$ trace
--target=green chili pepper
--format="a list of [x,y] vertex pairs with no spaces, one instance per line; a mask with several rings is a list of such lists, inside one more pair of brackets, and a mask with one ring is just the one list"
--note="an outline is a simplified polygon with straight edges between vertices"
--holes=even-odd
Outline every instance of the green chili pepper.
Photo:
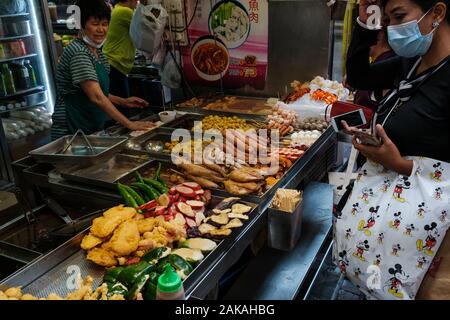
[[154,189],[150,186],[144,183],[133,183],[132,186],[137,188],[145,194],[149,199],[149,201],[152,200],[156,199],[159,197],[159,193]]
[[147,202],[134,190],[130,187],[126,185],[123,185],[123,186],[127,191],[134,199],[136,202],[139,207]]
[[140,183],[144,183],[143,179],[139,172],[137,170],[135,173],[136,182]]
[[168,188],[164,185],[158,181],[157,181],[153,179],[148,179],[144,178],[144,180],[145,184],[146,184],[157,190],[159,193],[164,194],[168,192]]
[[117,187],[119,192],[123,199],[125,203],[128,207],[136,208],[139,206],[134,197],[128,192],[127,188],[124,187],[127,187],[123,185],[119,183],[118,182]]

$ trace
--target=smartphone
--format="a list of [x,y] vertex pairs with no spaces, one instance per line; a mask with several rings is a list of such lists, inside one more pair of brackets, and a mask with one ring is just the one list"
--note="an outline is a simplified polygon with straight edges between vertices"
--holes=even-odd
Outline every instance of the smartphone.
[[378,147],[382,145],[381,140],[377,137],[374,135],[364,131],[352,130],[351,133],[358,139],[361,144]]
[[362,109],[358,109],[353,111],[336,116],[331,118],[331,124],[335,131],[338,132],[344,130],[343,126],[341,122],[343,120],[347,122],[348,126],[352,127],[356,127],[365,125],[367,122],[364,113]]

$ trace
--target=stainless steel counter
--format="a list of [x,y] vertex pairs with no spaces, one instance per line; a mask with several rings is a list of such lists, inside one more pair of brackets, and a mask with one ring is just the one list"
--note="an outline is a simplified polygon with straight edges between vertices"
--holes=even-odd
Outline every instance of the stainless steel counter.
[[[258,201],[258,210],[255,210],[255,218],[250,220],[239,232],[237,236],[227,246],[226,250],[217,253],[214,260],[208,266],[194,270],[195,276],[188,279],[186,294],[188,298],[195,298],[204,299],[224,275],[239,259],[244,251],[267,225],[267,208],[275,190],[271,190],[265,198]],[[295,274],[296,278],[292,281],[281,273],[276,280],[271,281],[268,288],[275,285],[278,281],[289,282],[293,287],[295,282],[297,287],[291,289],[289,294],[283,293],[279,297],[294,298],[299,287],[311,267],[319,249],[323,244],[330,227],[326,219],[318,219],[315,209],[305,213],[303,235],[300,241],[301,245],[290,255],[280,251],[266,249],[256,258],[252,265],[262,264],[261,268],[267,270],[283,270],[297,263],[302,265],[302,271]],[[35,164],[31,161],[24,160],[19,168],[21,177],[32,183],[33,187],[38,187],[57,199],[76,199],[86,201],[85,206],[92,206],[93,211],[103,206],[107,207],[119,202],[120,198],[114,191],[67,181],[57,176],[49,175],[51,167],[41,164]],[[299,186],[305,186],[314,181],[320,181],[334,163],[336,152],[336,135],[330,127],[322,136],[305,154],[283,178],[277,188],[295,188]],[[262,272],[254,273],[261,278],[251,277],[254,286],[266,281],[268,276]],[[23,276],[19,273],[14,276],[14,282],[9,281],[7,285],[19,284]],[[67,258],[72,256],[64,251],[58,254]],[[257,296],[263,299],[267,296],[262,293]],[[314,203],[313,208],[320,207],[319,203]],[[245,287],[252,288],[250,284],[246,283]],[[323,203],[328,203],[326,196]],[[324,212],[330,210],[323,208]],[[30,276],[24,275],[24,279]]]

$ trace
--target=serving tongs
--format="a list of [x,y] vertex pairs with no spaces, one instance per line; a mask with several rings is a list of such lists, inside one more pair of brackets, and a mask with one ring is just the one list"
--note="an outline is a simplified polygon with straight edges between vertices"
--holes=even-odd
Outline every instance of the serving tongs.
[[82,129],[78,129],[75,133],[71,138],[68,143],[61,152],[58,152],[58,154],[65,154],[69,148],[70,148],[74,141],[77,136],[81,133],[83,138],[87,145],[90,151],[90,154],[95,154],[94,148],[92,146],[86,136]]

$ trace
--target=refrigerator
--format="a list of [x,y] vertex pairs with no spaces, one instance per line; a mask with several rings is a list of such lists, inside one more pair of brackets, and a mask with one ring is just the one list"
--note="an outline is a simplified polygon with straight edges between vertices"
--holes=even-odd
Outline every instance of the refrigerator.
[[11,167],[11,162],[20,159],[27,155],[29,151],[49,142],[50,138],[51,116],[54,107],[55,95],[55,86],[54,77],[56,66],[56,57],[51,26],[47,0],[0,0],[0,142],[1,155],[0,162],[0,190],[4,188],[13,182]]

